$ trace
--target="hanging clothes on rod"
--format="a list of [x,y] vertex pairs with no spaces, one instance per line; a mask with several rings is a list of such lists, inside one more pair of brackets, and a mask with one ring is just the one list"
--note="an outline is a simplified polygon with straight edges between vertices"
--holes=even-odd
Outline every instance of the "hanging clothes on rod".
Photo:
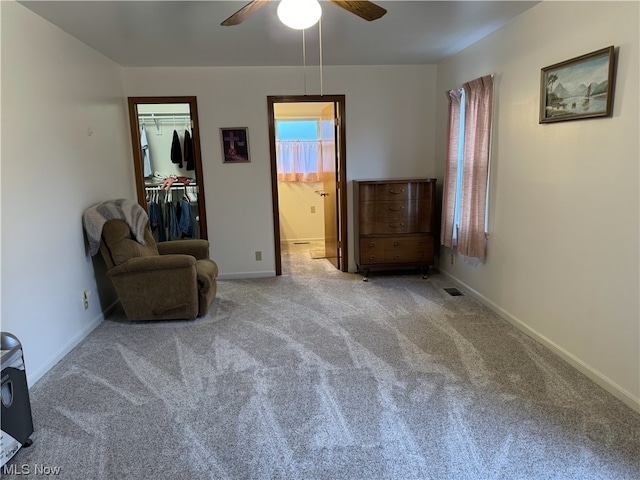
[[199,238],[199,225],[197,195],[197,188],[192,185],[174,183],[168,189],[161,186],[149,186],[145,188],[147,203],[149,211],[149,222],[152,233],[156,241],[165,241],[189,238]]
[[146,128],[143,122],[141,126],[140,137],[140,141],[142,150],[143,160],[143,174],[146,178],[152,176],[153,172],[151,165],[149,146],[146,133]]
[[168,212],[169,220],[168,218],[169,228],[169,239],[177,239],[181,238],[176,207],[176,203],[169,201],[165,203],[168,207]]
[[148,145],[149,165],[137,165],[137,174],[143,173],[144,179],[147,209],[149,216],[149,225],[157,241],[170,241],[185,238],[201,238],[204,221],[200,222],[200,210],[205,208],[200,202],[198,193],[204,188],[196,183],[196,157],[194,136],[197,119],[191,114],[192,104],[167,102],[170,104],[159,103],[152,105],[145,105],[137,111],[139,134],[141,140],[142,158],[137,159],[141,164],[145,162],[144,148]]
[[179,168],[183,168],[183,157],[182,150],[179,137],[177,130],[173,130],[173,138],[171,148],[171,152],[170,159],[173,164],[178,164]]
[[191,133],[190,135],[189,130],[185,129],[184,140],[184,160],[186,164],[186,170],[195,170],[194,160],[194,156],[192,138]]
[[193,222],[190,202],[184,197],[180,202],[180,216],[178,225],[180,232],[182,238],[193,238]]
[[150,228],[154,237],[157,241],[162,242],[167,240],[166,236],[164,220],[164,213],[162,208],[159,202],[155,199],[148,203],[149,207],[149,222]]

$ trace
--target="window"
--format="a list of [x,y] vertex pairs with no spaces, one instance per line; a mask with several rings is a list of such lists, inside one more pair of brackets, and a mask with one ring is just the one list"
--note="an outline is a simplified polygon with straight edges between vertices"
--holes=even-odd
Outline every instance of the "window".
[[298,119],[294,120],[276,120],[276,152],[278,180],[283,181],[294,181],[303,182],[320,181],[322,177],[320,129],[320,121],[316,119]]
[[492,117],[493,76],[486,76],[464,84],[462,88],[447,92],[449,103],[449,116],[447,154],[445,170],[441,236],[441,244],[450,248],[457,247],[459,253],[467,256],[484,259],[486,249],[486,233],[489,161]]

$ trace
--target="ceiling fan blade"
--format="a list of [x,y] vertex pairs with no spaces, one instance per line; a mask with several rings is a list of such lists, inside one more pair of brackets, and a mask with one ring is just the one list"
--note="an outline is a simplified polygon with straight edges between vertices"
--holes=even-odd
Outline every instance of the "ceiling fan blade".
[[368,21],[372,21],[384,16],[387,12],[387,10],[377,5],[370,1],[340,0],[329,0],[329,2],[338,6]]
[[253,0],[244,6],[239,10],[222,22],[220,26],[231,26],[240,24],[248,18],[254,13],[265,5],[269,0]]

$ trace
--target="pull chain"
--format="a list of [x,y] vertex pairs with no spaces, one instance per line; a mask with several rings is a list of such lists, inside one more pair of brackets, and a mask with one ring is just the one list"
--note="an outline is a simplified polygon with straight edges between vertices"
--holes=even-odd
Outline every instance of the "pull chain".
[[302,35],[303,57],[303,74],[304,92],[305,97],[307,94],[307,89],[306,68],[306,52],[305,33],[305,29],[302,29]]
[[319,63],[320,69],[320,94],[322,97],[323,93],[323,65],[322,42],[322,18],[320,18],[319,23],[319,53],[320,59]]

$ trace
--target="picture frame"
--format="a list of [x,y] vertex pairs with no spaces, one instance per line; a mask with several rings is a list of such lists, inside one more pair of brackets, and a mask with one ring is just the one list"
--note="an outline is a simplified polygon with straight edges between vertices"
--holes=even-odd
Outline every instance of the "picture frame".
[[611,116],[613,103],[614,63],[614,47],[610,46],[569,60],[541,68],[539,123],[549,123],[562,121]]
[[223,163],[245,163],[250,162],[248,127],[234,127],[232,128],[220,128],[220,136],[222,148],[222,153]]

